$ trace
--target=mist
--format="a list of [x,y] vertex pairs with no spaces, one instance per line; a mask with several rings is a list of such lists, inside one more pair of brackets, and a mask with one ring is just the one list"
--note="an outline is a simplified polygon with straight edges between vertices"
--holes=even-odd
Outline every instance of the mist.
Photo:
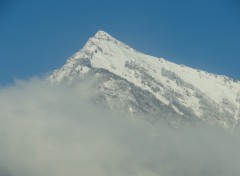
[[0,176],[67,176],[71,175],[98,176],[191,176],[238,176],[240,173],[240,156],[239,152],[240,146],[240,133],[238,128],[232,131],[211,127],[196,125],[176,129],[163,125],[157,127],[137,118],[133,121],[123,114],[120,114],[100,108],[91,102],[91,97],[95,94],[90,82],[85,82],[81,84],[74,89],[66,85],[49,85],[40,79],[35,78],[27,81],[17,81],[14,85],[0,88]]

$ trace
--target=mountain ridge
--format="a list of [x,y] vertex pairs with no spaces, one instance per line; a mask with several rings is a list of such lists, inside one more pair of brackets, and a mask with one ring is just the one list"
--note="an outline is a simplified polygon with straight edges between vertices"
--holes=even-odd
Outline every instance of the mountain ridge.
[[[110,73],[115,75],[120,78],[153,95],[158,101],[176,114],[176,122],[180,119],[190,118],[197,119],[215,125],[227,127],[233,127],[238,125],[240,116],[240,82],[225,76],[213,74],[170,62],[163,58],[158,58],[144,54],[119,41],[104,31],[98,31],[94,37],[90,38],[83,48],[68,59],[65,65],[61,68],[54,71],[49,77],[50,82],[60,82],[67,81],[70,85],[72,81],[85,77],[90,74],[93,70],[102,69],[106,71],[103,77],[107,75],[113,79]],[[117,104],[109,94],[105,102],[114,109]],[[155,113],[155,118],[170,118],[169,115],[165,116],[159,112],[162,117],[158,117]],[[120,95],[115,95],[119,100],[128,101],[127,97],[123,100]],[[122,108],[132,113],[130,106]],[[99,90],[103,97],[107,95],[106,90],[104,93]],[[140,106],[134,97],[136,107]],[[135,108],[135,112],[142,111],[141,109]],[[111,86],[102,84],[104,88]],[[110,84],[117,84],[116,80]],[[145,114],[154,114],[152,111]],[[95,72],[92,76],[97,77]],[[120,90],[115,87],[116,92]],[[129,95],[133,95],[133,91]]]

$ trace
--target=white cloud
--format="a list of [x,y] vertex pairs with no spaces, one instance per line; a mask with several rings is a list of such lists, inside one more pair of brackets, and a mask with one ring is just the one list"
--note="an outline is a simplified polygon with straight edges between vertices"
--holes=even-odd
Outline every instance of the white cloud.
[[96,107],[90,102],[90,94],[86,91],[91,90],[91,84],[85,83],[80,85],[75,90],[63,85],[55,86],[51,86],[47,85],[40,80],[35,79],[30,81],[21,81],[10,87],[1,88],[0,93],[0,176],[64,176],[69,175],[100,176],[131,176],[157,176],[161,175],[168,176],[224,176],[228,175],[235,176],[239,175],[240,171],[238,164],[240,163],[239,151],[240,145],[239,136],[239,131],[227,132],[220,129],[196,126],[180,129],[172,129],[165,126],[157,129],[143,122],[139,121],[133,124],[122,115],[118,115]]

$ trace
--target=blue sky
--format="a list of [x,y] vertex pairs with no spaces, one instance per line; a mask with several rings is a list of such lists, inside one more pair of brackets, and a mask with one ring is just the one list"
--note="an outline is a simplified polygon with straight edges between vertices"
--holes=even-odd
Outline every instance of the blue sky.
[[11,84],[14,79],[26,79],[33,76],[41,76],[63,65],[68,57],[83,47],[89,37],[93,36],[99,29],[104,30],[116,38],[138,50],[159,57],[163,57],[170,61],[181,64],[208,71],[213,73],[226,75],[236,79],[240,79],[240,2],[237,0],[148,0],[135,1],[125,0],[118,1],[96,0],[55,0],[0,0],[0,85]]

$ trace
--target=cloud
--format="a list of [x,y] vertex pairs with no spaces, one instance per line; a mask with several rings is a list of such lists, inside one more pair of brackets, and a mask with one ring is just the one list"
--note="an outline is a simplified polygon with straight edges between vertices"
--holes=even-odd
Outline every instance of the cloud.
[[166,176],[224,176],[228,175],[235,176],[239,175],[240,171],[239,165],[240,161],[239,152],[240,145],[238,128],[233,132],[225,131],[221,129],[199,126],[193,126],[180,129],[173,129],[163,125],[160,127],[155,127],[137,119],[134,123],[123,114],[119,115],[97,107],[91,103],[91,97],[94,91],[91,87],[91,83],[87,83],[81,84],[75,89],[63,85],[51,86],[38,79],[34,79],[27,81],[18,81],[15,85],[8,87],[2,87],[0,90],[0,176],[64,176],[69,175],[100,176],[157,176],[161,175]]

